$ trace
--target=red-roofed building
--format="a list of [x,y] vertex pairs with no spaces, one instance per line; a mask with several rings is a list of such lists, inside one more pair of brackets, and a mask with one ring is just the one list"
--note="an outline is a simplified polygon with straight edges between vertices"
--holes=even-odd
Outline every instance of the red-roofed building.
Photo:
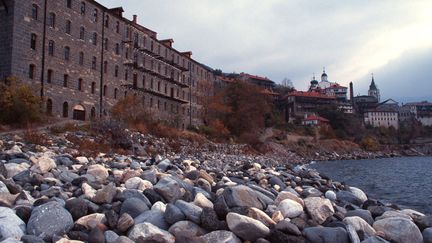
[[267,89],[271,90],[275,87],[275,83],[271,80],[266,77],[262,77],[245,73],[240,73],[239,78],[240,79],[264,88]]
[[327,119],[314,114],[308,114],[306,113],[302,121],[302,125],[309,126],[325,126],[329,124],[329,120]]

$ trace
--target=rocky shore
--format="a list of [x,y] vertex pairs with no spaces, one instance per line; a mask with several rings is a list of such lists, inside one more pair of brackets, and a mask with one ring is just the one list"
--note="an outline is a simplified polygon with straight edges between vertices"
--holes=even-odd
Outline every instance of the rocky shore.
[[[0,242],[104,242],[108,243],[147,242],[224,242],[228,243],[249,242],[405,242],[413,243],[432,242],[432,216],[408,209],[402,210],[395,205],[386,205],[377,200],[370,198],[358,188],[346,186],[301,166],[295,166],[291,160],[298,159],[294,153],[285,158],[246,155],[242,146],[219,146],[200,147],[200,154],[191,144],[172,152],[165,148],[165,141],[134,133],[134,141],[141,141],[133,146],[134,155],[126,155],[97,153],[93,156],[82,155],[65,136],[52,137],[48,146],[30,144],[17,137],[11,137],[0,139]],[[160,155],[149,156],[149,146],[156,147]]]

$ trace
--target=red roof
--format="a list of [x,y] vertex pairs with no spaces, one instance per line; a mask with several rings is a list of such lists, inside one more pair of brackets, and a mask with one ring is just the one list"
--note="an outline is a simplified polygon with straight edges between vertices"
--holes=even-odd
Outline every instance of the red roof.
[[308,117],[302,120],[307,121],[311,121],[316,120],[324,122],[329,122],[329,120],[325,118],[319,116],[311,115],[312,116],[308,116]]
[[218,80],[219,79],[222,81],[232,83],[237,82],[237,81],[236,79],[223,76],[218,76]]
[[330,96],[316,92],[307,92],[299,91],[289,92],[288,96],[305,97],[321,98],[324,99],[335,99],[335,97],[331,96]]
[[342,86],[340,85],[336,83],[337,84],[333,84],[328,88],[346,88],[348,87]]

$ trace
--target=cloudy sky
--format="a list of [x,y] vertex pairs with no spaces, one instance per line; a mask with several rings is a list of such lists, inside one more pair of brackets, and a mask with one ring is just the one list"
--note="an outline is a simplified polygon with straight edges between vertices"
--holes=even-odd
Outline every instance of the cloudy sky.
[[265,76],[277,82],[287,78],[291,79],[298,90],[305,90],[314,72],[319,78],[325,65],[329,80],[345,85],[353,80],[356,94],[367,92],[372,72],[384,98],[394,98],[402,103],[409,100],[432,99],[432,0],[344,0],[174,0],[98,0],[108,7],[124,6],[125,17],[131,18],[132,14],[137,14],[139,23],[157,32],[160,39],[174,38],[174,47],[181,51],[192,50],[194,59],[215,68],[219,68],[226,72],[245,72]]

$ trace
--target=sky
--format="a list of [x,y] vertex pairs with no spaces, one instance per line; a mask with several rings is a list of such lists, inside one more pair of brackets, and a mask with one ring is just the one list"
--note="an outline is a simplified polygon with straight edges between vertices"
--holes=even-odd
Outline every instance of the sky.
[[101,4],[111,7],[122,6],[125,11],[124,16],[130,19],[136,13],[140,24],[157,32],[159,39],[173,38],[175,48],[181,51],[192,51],[194,59],[213,68],[221,69],[225,72],[245,72],[267,77],[276,82],[280,82],[285,78],[291,79],[297,90],[306,90],[314,73],[319,79],[324,66],[330,80],[346,86],[353,81],[355,95],[367,93],[372,73],[383,98],[392,98],[400,102],[427,100],[432,101],[432,31],[432,0],[426,0],[296,0],[122,0],[98,0]]

